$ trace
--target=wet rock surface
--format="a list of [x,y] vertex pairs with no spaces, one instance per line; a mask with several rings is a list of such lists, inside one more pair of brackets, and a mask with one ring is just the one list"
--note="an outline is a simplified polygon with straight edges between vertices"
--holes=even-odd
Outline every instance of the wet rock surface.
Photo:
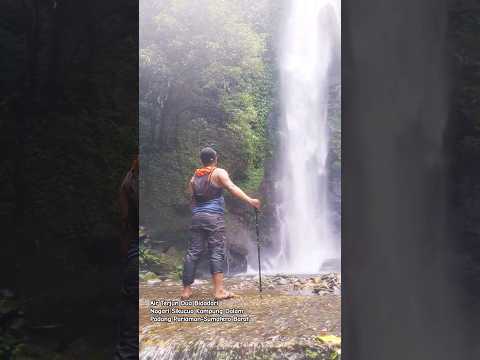
[[313,294],[322,295],[331,294],[340,295],[341,291],[341,277],[339,273],[330,273],[314,276],[303,276],[279,275],[272,277],[267,277],[266,281],[270,288],[278,288],[282,291],[287,291],[292,294],[299,293],[304,295]]
[[[282,275],[262,276],[263,291],[261,296],[258,291],[258,276],[237,276],[225,279],[226,288],[240,296],[231,300],[220,301],[218,305],[209,307],[181,304],[177,306],[152,306],[152,301],[180,301],[181,284],[177,281],[166,279],[155,282],[142,282],[140,288],[140,359],[147,359],[302,359],[334,359],[339,348],[321,342],[318,337],[322,335],[331,335],[340,336],[340,275],[335,273],[303,276]],[[160,309],[164,310],[194,312],[198,309],[209,309],[216,314],[209,317],[237,317],[238,321],[159,322],[157,318],[180,317],[187,315],[169,314],[157,315]],[[206,279],[196,281],[193,287],[194,292],[191,301],[212,299],[210,282]],[[241,310],[239,314],[227,314],[230,309]],[[203,317],[203,315],[192,315],[189,317]]]

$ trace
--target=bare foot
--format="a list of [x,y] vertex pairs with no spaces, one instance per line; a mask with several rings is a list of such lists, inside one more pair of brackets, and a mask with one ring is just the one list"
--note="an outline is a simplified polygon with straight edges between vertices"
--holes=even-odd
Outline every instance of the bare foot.
[[192,294],[192,290],[190,286],[185,286],[182,292],[181,298],[182,300],[186,300],[190,298]]
[[237,295],[231,292],[225,290],[221,290],[217,292],[216,292],[214,296],[216,300],[225,300],[237,297]]

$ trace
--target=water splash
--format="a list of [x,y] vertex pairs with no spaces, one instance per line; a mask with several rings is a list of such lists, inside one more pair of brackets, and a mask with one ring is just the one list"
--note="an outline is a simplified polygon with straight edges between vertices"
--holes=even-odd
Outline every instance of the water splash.
[[276,215],[280,222],[280,232],[275,256],[271,257],[267,269],[273,271],[291,273],[315,273],[319,271],[326,260],[339,257],[339,240],[332,230],[328,200],[328,160],[329,150],[328,113],[329,81],[336,50],[340,45],[340,0],[304,0],[291,1],[280,58],[282,114],[282,130],[281,139],[284,152],[281,165],[282,171],[279,186],[280,197]]

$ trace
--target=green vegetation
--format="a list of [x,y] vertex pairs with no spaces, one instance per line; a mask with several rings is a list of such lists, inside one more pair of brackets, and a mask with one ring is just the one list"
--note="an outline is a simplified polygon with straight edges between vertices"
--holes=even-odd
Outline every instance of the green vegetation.
[[140,269],[146,270],[150,271],[141,278],[145,281],[152,279],[156,279],[156,275],[168,275],[175,279],[180,279],[183,269],[182,257],[179,253],[173,254],[157,253],[148,248],[142,247],[140,249]]
[[271,143],[267,131],[267,118],[272,111],[276,83],[271,41],[274,31],[271,18],[276,16],[281,2],[245,0],[239,1],[208,0],[204,1],[169,0],[160,2],[152,0],[142,0],[140,5],[140,149],[143,173],[142,190],[142,221],[155,235],[153,241],[162,241],[182,247],[188,236],[189,199],[184,194],[185,187],[195,168],[199,167],[198,153],[203,146],[212,146],[219,152],[221,165],[229,171],[233,179],[250,192],[257,192],[263,180],[265,159],[271,155]]

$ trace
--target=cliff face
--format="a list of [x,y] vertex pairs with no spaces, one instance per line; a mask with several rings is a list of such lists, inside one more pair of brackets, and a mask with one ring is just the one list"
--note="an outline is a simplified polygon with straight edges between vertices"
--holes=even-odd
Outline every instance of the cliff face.
[[[261,187],[265,174],[265,164],[272,155],[272,148],[266,125],[276,91],[276,82],[273,41],[275,30],[274,21],[281,6],[280,2],[247,0],[235,3],[212,0],[202,3],[191,4],[181,1],[169,1],[167,6],[158,6],[155,1],[145,0],[140,6],[140,98],[141,222],[149,231],[152,243],[160,250],[173,246],[180,250],[185,248],[189,238],[190,209],[189,200],[185,195],[186,186],[196,167],[200,167],[199,152],[204,146],[212,146],[220,154],[219,166],[226,169],[235,183],[252,196],[261,196]],[[244,270],[251,232],[252,211],[226,194],[226,217],[229,234],[227,248],[232,260],[232,269]]]

